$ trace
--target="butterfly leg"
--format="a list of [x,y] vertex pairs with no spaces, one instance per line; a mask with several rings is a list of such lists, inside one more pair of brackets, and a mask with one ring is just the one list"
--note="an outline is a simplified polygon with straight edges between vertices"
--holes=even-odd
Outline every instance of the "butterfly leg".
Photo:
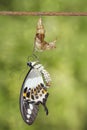
[[42,104],[46,113],[47,116],[48,114],[48,109],[45,103]]
[[43,103],[42,104],[46,113],[47,116],[48,114],[48,109],[46,105],[46,102],[49,95],[49,94],[48,92],[45,96],[45,99],[43,99]]
[[48,114],[48,109],[46,105],[46,103],[38,102],[34,104],[37,105],[42,104],[46,113],[47,116]]

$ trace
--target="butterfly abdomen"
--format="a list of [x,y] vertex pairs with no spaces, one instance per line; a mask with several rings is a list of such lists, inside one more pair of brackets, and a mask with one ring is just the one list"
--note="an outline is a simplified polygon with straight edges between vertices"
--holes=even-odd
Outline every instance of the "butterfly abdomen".
[[46,84],[46,86],[50,86],[51,82],[51,78],[50,75],[44,68],[41,64],[36,64],[34,67],[39,70],[40,74],[41,73]]

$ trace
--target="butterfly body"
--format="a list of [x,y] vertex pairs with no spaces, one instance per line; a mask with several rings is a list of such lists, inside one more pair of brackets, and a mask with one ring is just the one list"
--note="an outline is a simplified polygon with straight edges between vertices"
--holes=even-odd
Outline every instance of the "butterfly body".
[[26,123],[30,125],[33,123],[38,113],[39,108],[39,104],[42,104],[43,105],[46,112],[46,114],[48,114],[48,110],[46,106],[46,102],[49,94],[47,91],[47,87],[45,82],[48,82],[44,80],[47,80],[43,77],[46,76],[43,74],[44,76],[42,76],[43,71],[44,69],[44,67],[40,64],[39,64],[36,62],[30,62],[26,64],[31,67],[30,68],[30,69],[26,76],[22,85],[20,96],[20,110],[23,118]]

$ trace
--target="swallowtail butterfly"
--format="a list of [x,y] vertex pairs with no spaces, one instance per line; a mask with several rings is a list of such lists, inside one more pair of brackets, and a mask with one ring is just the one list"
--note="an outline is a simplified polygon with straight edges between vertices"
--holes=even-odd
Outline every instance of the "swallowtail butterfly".
[[43,66],[36,61],[37,62],[28,62],[27,64],[30,68],[30,69],[26,76],[22,85],[21,91],[20,94],[20,109],[22,117],[24,120],[28,125],[32,125],[33,123],[34,122],[39,110],[39,105],[41,104],[43,105],[46,112],[46,115],[48,115],[48,110],[46,106],[46,102],[49,94],[47,91],[47,88],[50,86],[51,80],[49,73],[45,70]]

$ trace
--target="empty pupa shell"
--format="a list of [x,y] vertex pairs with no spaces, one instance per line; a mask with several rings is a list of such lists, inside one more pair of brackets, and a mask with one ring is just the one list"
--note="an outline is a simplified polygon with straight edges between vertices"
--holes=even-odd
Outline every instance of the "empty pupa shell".
[[42,22],[42,20],[43,19],[39,18],[37,25],[36,33],[34,45],[34,50],[36,51],[40,51],[49,50],[57,47],[55,45],[56,41],[55,39],[53,42],[47,42],[44,40],[45,36],[45,31],[44,26]]

